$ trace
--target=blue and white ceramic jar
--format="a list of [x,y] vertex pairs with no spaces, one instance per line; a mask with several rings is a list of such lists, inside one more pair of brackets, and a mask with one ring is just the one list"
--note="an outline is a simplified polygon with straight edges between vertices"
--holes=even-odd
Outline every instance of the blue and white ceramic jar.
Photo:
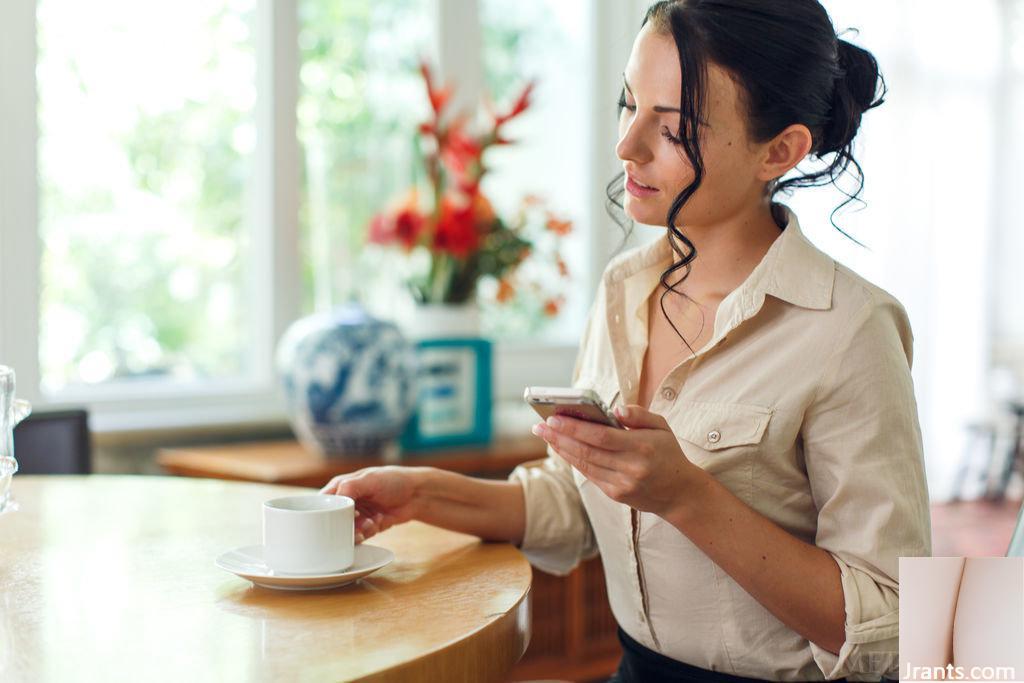
[[358,304],[350,304],[328,312],[307,317],[294,322],[282,337],[277,350],[277,367],[284,389],[293,428],[303,445],[327,455],[370,455],[378,453],[401,434],[411,416],[415,403],[416,351],[393,323],[374,318]]

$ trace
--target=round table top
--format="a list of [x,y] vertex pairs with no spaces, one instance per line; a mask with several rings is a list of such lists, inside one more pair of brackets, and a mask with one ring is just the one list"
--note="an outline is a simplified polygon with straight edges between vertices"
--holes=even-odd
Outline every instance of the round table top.
[[522,655],[529,641],[531,568],[513,545],[494,543],[417,522],[399,525],[367,541],[394,551],[394,562],[355,583],[329,591],[297,592],[263,589],[216,567],[213,559],[230,548],[261,543],[261,503],[268,498],[312,490],[260,484],[183,478],[95,476],[15,476],[11,489],[20,509],[0,515],[0,681],[128,680],[263,680],[482,681],[500,679]]

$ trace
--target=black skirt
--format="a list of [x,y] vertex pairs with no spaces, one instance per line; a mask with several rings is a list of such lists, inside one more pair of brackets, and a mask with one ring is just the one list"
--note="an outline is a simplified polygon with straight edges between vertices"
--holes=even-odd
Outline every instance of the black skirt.
[[[670,658],[647,648],[630,637],[619,627],[617,633],[624,652],[617,671],[607,683],[674,683],[707,682],[748,683],[761,680],[702,669]],[[847,679],[836,679],[843,681]]]

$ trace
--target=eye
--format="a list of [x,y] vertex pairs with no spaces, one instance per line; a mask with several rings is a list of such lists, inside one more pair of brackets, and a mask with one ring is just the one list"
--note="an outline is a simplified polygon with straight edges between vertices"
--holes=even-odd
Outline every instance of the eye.
[[636,105],[629,105],[626,101],[624,95],[620,95],[618,102],[618,106],[621,114],[621,109],[626,109],[632,112],[636,110]]
[[681,145],[683,141],[679,138],[671,133],[671,132],[667,127],[662,130],[662,135],[667,139],[673,144],[677,145]]

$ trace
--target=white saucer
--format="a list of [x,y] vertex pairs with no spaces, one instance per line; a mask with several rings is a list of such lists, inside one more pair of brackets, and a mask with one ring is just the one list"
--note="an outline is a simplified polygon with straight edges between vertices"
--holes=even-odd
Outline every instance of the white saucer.
[[256,585],[267,588],[285,590],[319,590],[338,587],[348,584],[381,568],[393,561],[395,555],[388,549],[363,543],[355,545],[354,564],[343,571],[329,574],[304,575],[275,572],[264,563],[264,545],[259,545],[240,547],[220,555],[215,562],[218,567],[250,581]]

